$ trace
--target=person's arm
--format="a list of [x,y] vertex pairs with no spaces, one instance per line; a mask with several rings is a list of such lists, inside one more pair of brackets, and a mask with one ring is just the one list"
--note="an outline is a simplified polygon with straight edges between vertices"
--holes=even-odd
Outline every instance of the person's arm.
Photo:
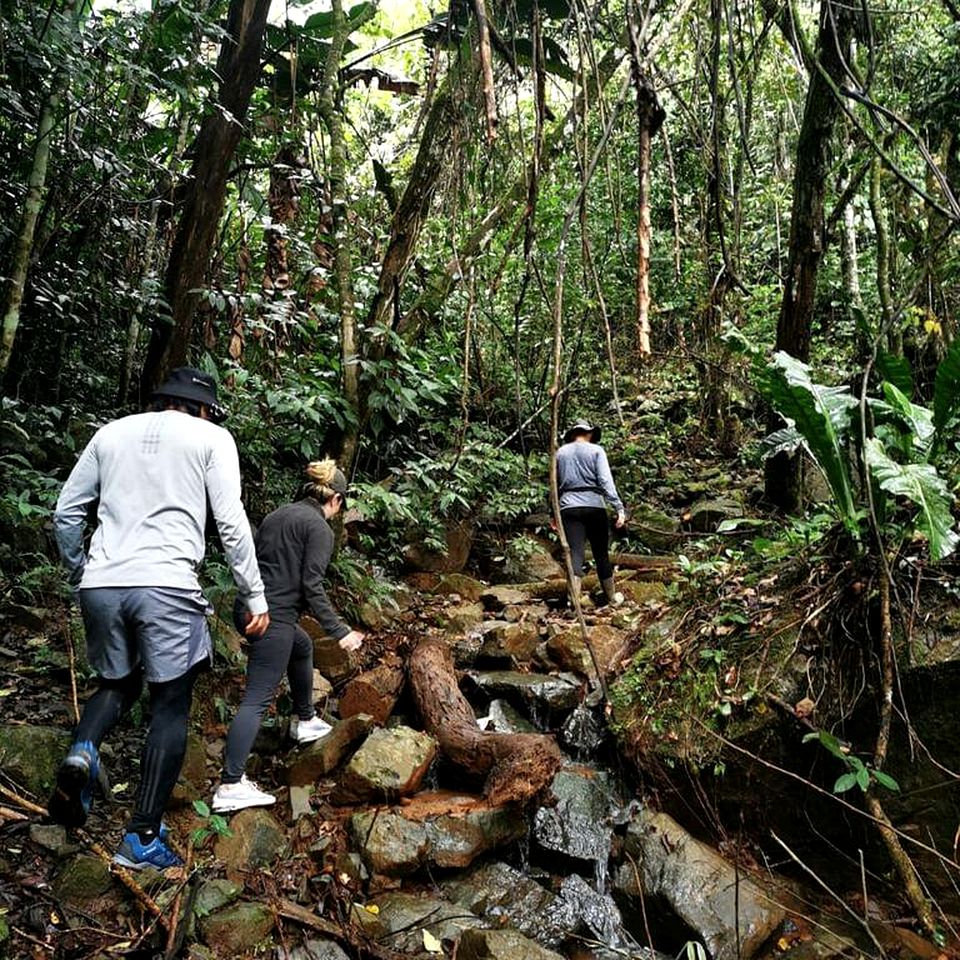
[[624,505],[620,498],[615,485],[604,449],[599,449],[596,462],[597,480],[604,497],[617,511],[617,519],[616,524],[619,528],[625,523],[626,513]]
[[239,463],[236,447],[232,437],[224,430],[219,430],[207,459],[205,481],[210,505],[224,550],[240,595],[255,620],[267,613],[268,608],[249,523],[242,505]]
[[53,520],[54,532],[59,552],[71,586],[77,587],[82,579],[86,561],[83,539],[89,505],[99,497],[100,489],[99,466],[97,451],[98,435],[95,435],[85,448],[70,474],[58,498]]
[[338,641],[352,633],[348,625],[342,622],[333,609],[326,594],[323,582],[328,564],[332,555],[334,543],[333,535],[327,523],[318,517],[316,522],[310,524],[304,549],[301,577],[303,595],[309,611],[318,621],[328,636]]

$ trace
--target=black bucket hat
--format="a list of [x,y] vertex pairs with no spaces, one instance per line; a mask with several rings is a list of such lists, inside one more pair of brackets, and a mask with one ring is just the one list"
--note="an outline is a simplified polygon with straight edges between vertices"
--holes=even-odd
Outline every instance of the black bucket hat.
[[589,434],[591,443],[599,443],[601,436],[601,427],[593,425],[588,421],[582,419],[577,421],[568,428],[563,437],[563,443],[570,443],[576,435],[583,434]]
[[226,417],[226,411],[218,402],[216,380],[209,374],[193,367],[179,367],[172,371],[168,378],[152,395],[153,399],[164,397],[187,400],[205,405],[209,411],[210,419],[216,423],[221,423]]

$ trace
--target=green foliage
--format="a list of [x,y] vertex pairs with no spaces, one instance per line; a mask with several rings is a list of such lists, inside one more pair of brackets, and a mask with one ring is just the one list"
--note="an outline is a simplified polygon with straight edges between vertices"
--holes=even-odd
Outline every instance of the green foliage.
[[772,435],[768,456],[803,444],[828,480],[841,521],[853,538],[859,540],[861,515],[855,503],[847,446],[852,420],[852,413],[858,402],[846,387],[830,387],[812,382],[808,365],[781,351],[775,354],[768,365],[759,368],[757,383],[762,394],[788,422],[789,428]]
[[871,764],[865,763],[850,753],[848,748],[833,734],[822,730],[806,734],[803,739],[804,743],[817,741],[832,755],[842,762],[847,769],[836,781],[832,791],[837,794],[843,793],[856,786],[865,793],[873,783],[893,792],[899,792],[899,785],[892,777],[880,770],[875,769]]
[[211,811],[207,803],[201,800],[193,800],[193,807],[196,813],[203,821],[203,825],[193,831],[190,836],[192,844],[196,847],[200,847],[210,836],[229,837],[233,835],[226,819],[222,816]]

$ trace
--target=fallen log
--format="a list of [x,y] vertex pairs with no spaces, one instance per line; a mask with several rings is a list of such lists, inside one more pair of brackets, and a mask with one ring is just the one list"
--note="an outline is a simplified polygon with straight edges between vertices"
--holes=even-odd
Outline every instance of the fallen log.
[[396,663],[385,662],[370,670],[359,675],[348,682],[339,700],[339,710],[341,718],[362,714],[371,715],[378,724],[384,724],[392,712],[399,696],[405,679],[402,667],[398,659]]
[[475,777],[485,777],[483,795],[494,804],[528,801],[548,788],[561,764],[561,753],[552,738],[547,735],[487,733],[478,728],[473,710],[459,689],[450,650],[441,640],[429,639],[420,643],[410,658],[409,675],[413,696],[426,730],[438,740],[442,753],[453,763]]

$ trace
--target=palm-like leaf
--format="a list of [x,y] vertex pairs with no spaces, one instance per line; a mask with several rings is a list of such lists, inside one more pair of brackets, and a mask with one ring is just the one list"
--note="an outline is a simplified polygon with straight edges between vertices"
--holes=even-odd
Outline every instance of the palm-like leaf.
[[951,507],[953,498],[945,482],[933,465],[926,463],[912,464],[899,464],[888,457],[882,443],[873,437],[866,441],[865,457],[867,465],[873,477],[882,489],[896,496],[905,497],[920,509],[915,521],[916,525],[926,536],[929,542],[931,557],[936,560],[943,559],[955,550],[960,540],[953,527],[954,523]]
[[759,369],[759,388],[771,405],[792,425],[805,441],[805,446],[827,479],[844,525],[855,538],[859,535],[859,524],[845,442],[850,430],[853,409],[858,405],[847,387],[830,387],[812,382],[808,365],[782,351],[776,353],[768,365]]

